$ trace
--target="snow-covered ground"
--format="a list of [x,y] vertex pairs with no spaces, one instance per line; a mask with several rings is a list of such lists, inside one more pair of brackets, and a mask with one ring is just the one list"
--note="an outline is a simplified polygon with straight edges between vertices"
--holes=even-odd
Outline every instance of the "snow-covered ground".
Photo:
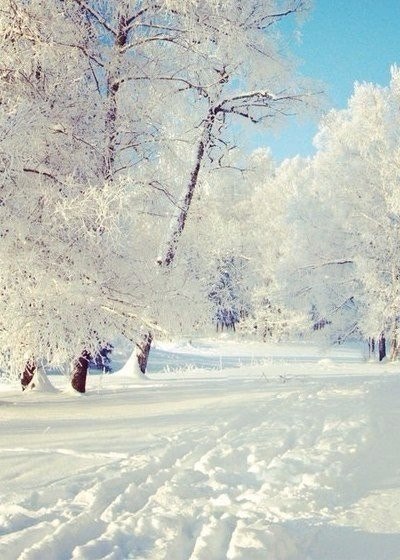
[[123,369],[120,373],[90,376],[88,393],[81,397],[64,390],[67,381],[61,376],[52,376],[52,381],[61,391],[20,393],[17,387],[3,386],[0,393],[1,446],[0,461],[0,560],[136,559],[167,560],[400,560],[400,364],[375,364],[363,360],[359,349],[338,347],[326,354],[307,344],[279,346],[240,343],[224,338],[217,340],[160,346],[153,355],[149,380],[137,380]]

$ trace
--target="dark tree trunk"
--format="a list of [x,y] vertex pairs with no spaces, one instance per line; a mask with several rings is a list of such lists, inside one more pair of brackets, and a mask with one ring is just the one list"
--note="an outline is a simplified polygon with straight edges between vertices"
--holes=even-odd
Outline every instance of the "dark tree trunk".
[[386,341],[383,331],[380,336],[378,341],[378,345],[379,361],[382,361],[386,356]]
[[368,340],[369,358],[373,357],[375,354],[375,339],[374,337],[370,337]]
[[86,389],[86,382],[89,363],[90,359],[90,355],[87,351],[83,351],[80,357],[74,362],[73,369],[71,376],[71,384],[74,389],[80,393],[85,393]]
[[153,340],[153,336],[150,332],[143,335],[142,340],[138,343],[136,343],[137,349],[137,358],[140,371],[144,374],[146,373],[148,358],[150,353],[151,345]]
[[[105,122],[105,126],[108,136],[108,143],[106,156],[104,160],[104,165],[103,174],[106,179],[112,180],[114,173],[115,162],[118,139],[117,125],[118,111],[118,100],[117,98],[121,82],[119,67],[114,71],[110,72],[107,77],[107,99],[108,105]],[[119,16],[117,33],[115,39],[115,46],[120,54],[122,48],[127,45],[128,35],[128,31],[127,18],[123,15]]]
[[[212,107],[209,111],[204,123],[202,135],[197,146],[196,155],[196,160],[190,176],[189,182],[185,187],[181,197],[181,202],[179,205],[180,211],[172,228],[164,253],[157,261],[160,266],[167,270],[171,266],[175,259],[177,246],[180,238],[184,230],[188,214],[197,185],[201,168],[205,154],[211,143],[213,126],[215,121],[216,115],[220,107],[216,108]],[[145,375],[149,355],[153,338],[150,332],[145,334],[140,342],[136,343],[137,349],[137,357],[140,370]]]
[[177,246],[180,238],[184,230],[188,214],[197,185],[201,168],[205,154],[211,143],[213,126],[215,121],[217,109],[211,108],[206,118],[202,135],[197,147],[196,160],[190,176],[189,182],[185,187],[181,197],[181,201],[179,205],[180,211],[172,228],[167,244],[165,252],[157,261],[160,266],[167,268],[172,264],[175,258]]
[[26,364],[23,372],[20,377],[22,389],[24,391],[32,381],[34,374],[36,370],[36,365],[34,361],[33,360],[29,360]]

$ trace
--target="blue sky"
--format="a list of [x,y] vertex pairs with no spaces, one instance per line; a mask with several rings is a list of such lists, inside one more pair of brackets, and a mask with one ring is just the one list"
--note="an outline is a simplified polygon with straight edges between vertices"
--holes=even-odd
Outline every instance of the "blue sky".
[[[370,81],[384,85],[388,84],[390,77],[390,65],[396,63],[400,64],[400,0],[314,0],[314,8],[301,28],[301,43],[291,39],[291,50],[302,62],[300,69],[302,74],[321,80],[325,83],[329,107],[345,108],[353,89],[354,82]],[[306,155],[313,153],[312,139],[317,129],[317,122],[308,121],[301,123],[291,123],[276,133],[272,134],[256,134],[254,142],[269,145],[275,158],[279,160],[299,154]],[[288,36],[292,38],[292,30],[287,30]]]

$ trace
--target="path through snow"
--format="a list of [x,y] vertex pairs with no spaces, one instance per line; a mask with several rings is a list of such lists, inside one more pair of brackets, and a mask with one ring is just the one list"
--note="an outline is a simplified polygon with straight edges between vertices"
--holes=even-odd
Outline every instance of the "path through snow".
[[[400,560],[400,444],[398,433],[400,422],[400,381],[392,369],[384,373],[372,364],[339,363],[334,360],[321,363],[281,361],[216,372],[192,371],[175,375],[154,374],[150,382],[139,384],[117,375],[105,378],[100,392],[93,377],[91,391],[82,398],[64,393],[20,395],[10,389],[0,394],[1,429],[0,514],[0,558],[4,560],[140,560],[260,560]],[[330,367],[330,376],[323,374]]]

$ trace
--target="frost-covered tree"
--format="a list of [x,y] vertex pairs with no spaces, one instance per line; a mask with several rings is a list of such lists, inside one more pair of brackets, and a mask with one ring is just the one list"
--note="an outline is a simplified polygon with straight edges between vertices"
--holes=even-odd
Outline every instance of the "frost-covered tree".
[[[120,109],[118,115],[121,119],[118,141],[113,133],[118,114],[113,109],[115,88],[109,87],[112,71],[107,59],[109,49],[96,14],[91,19],[84,8],[74,2],[32,2],[21,4],[8,1],[8,10],[1,11],[2,62],[0,70],[2,83],[0,125],[2,243],[2,356],[5,368],[24,372],[23,383],[28,384],[38,363],[58,364],[74,358],[76,368],[72,380],[78,390],[83,391],[89,354],[116,332],[123,330],[134,333],[141,324],[152,324],[145,318],[154,298],[147,293],[152,275],[145,265],[155,261],[156,250],[154,241],[153,257],[143,252],[143,245],[153,241],[147,217],[152,208],[150,184],[140,188],[139,180],[126,173],[118,173],[118,166],[132,167],[145,157],[146,141],[134,143],[133,137],[145,137],[153,123],[147,124],[145,105],[141,105],[140,119],[130,106],[134,118],[129,129]],[[129,96],[125,99],[124,108],[132,101]]]
[[[2,44],[0,128],[2,249],[1,286],[2,357],[5,361],[4,367],[22,371],[25,363],[35,363],[38,358],[57,363],[58,357],[71,359],[103,333],[102,320],[95,319],[97,303],[97,288],[93,299],[92,262],[97,259],[100,265],[93,276],[100,277],[106,272],[102,255],[113,246],[114,228],[120,217],[112,218],[110,211],[114,204],[118,205],[119,188],[111,189],[104,184],[100,193],[95,187],[102,159],[92,147],[98,140],[95,134],[91,138],[88,131],[96,119],[97,109],[86,78],[87,66],[77,50],[63,46],[53,47],[60,37],[72,36],[75,28],[62,18],[64,28],[61,34],[59,11],[44,12],[44,3],[32,2],[21,5],[11,2],[3,7],[0,20]],[[81,305],[89,300],[92,305]],[[29,368],[33,373],[35,365]]]
[[246,287],[249,312],[241,325],[242,332],[258,336],[264,340],[271,339],[280,340],[297,331],[298,324],[301,319],[284,296],[284,273],[282,279],[281,268],[291,245],[290,226],[288,222],[288,205],[292,198],[292,191],[286,177],[286,163],[278,166],[267,149],[257,149],[249,156],[247,168],[242,175],[242,188],[245,192],[245,196],[237,201],[235,210],[239,226],[240,254],[245,255],[246,267]]
[[398,202],[400,141],[399,130],[400,74],[398,68],[393,68],[390,86],[384,87],[366,83],[357,85],[347,109],[331,111],[322,122],[316,140],[317,154],[309,160],[291,162],[291,184],[296,187],[296,198],[292,215],[297,224],[293,254],[297,254],[296,272],[291,276],[296,298],[304,297],[310,310],[312,306],[327,323],[336,341],[358,334],[377,338],[384,332],[393,340],[396,349],[400,299],[399,284],[399,242],[400,206]]
[[[210,278],[209,296],[213,304],[213,321],[222,326],[238,326],[242,333],[258,334],[265,339],[270,336],[280,338],[289,331],[294,318],[285,306],[281,294],[277,274],[281,259],[288,247],[286,214],[290,191],[277,172],[277,168],[269,150],[257,149],[247,159],[243,168],[233,155],[229,166],[225,169],[212,170],[207,177],[207,182],[199,198],[194,204],[192,221],[188,226],[190,236],[194,230],[201,241],[199,247],[205,255],[199,269]],[[201,261],[201,255],[196,253],[197,259]],[[186,243],[182,240],[181,251]]]
[[285,17],[303,13],[308,7],[308,2],[301,0],[288,0],[283,2],[250,0],[243,2],[232,0],[222,4],[213,2],[201,4],[194,2],[189,9],[196,20],[204,23],[205,29],[195,50],[202,55],[195,62],[195,73],[184,80],[185,85],[195,96],[194,126],[191,132],[190,141],[193,148],[192,156],[188,159],[185,151],[185,161],[180,163],[185,175],[174,173],[180,187],[180,194],[177,200],[177,211],[173,214],[168,234],[160,251],[158,261],[161,266],[168,267],[175,259],[176,249],[185,226],[190,206],[202,172],[211,168],[224,166],[232,144],[232,124],[238,130],[241,122],[269,126],[285,117],[288,111],[301,112],[316,105],[315,96],[311,91],[308,81],[300,78],[295,70],[295,64],[285,52],[277,34],[276,24]]
[[[151,77],[137,75],[118,81],[122,84],[134,81],[136,86],[143,80],[159,87],[172,85],[179,97],[170,114],[163,105],[163,116],[169,119],[157,153],[156,163],[157,177],[148,183],[165,194],[177,210],[172,212],[169,230],[162,244],[157,261],[164,268],[169,268],[175,260],[177,247],[186,223],[189,209],[202,172],[210,164],[221,165],[229,146],[230,126],[237,119],[255,124],[268,124],[286,116],[287,111],[301,111],[316,104],[307,82],[299,79],[295,72],[293,63],[280,47],[276,32],[276,25],[282,18],[304,12],[308,3],[302,0],[279,2],[260,2],[252,0],[239,3],[235,0],[222,5],[214,2],[196,3],[169,2],[157,6],[155,13],[153,4],[145,4],[135,25],[142,26],[142,16],[153,18],[145,23],[147,33],[155,33],[151,38],[132,40],[135,47],[144,45],[148,49],[154,42],[167,53],[167,66],[162,65]],[[145,332],[144,341],[138,343],[139,361],[145,366],[152,334]],[[189,158],[186,146],[193,146]],[[162,23],[154,23],[160,15]],[[167,99],[172,95],[169,89]]]
[[[27,381],[40,361],[53,364],[75,359],[74,387],[84,390],[89,355],[119,330],[138,341],[140,366],[145,369],[148,347],[155,330],[162,333],[177,314],[173,296],[165,300],[165,293],[175,294],[182,302],[183,318],[188,287],[186,262],[174,260],[200,174],[207,166],[223,164],[233,119],[263,124],[312,103],[308,85],[296,77],[293,64],[279,46],[275,25],[284,17],[305,11],[307,0],[225,2],[186,0],[141,1],[63,0],[4,0],[0,14],[2,60],[0,66],[1,94],[0,133],[2,234],[0,240],[3,258],[1,284],[4,288],[2,324],[4,367],[25,371]],[[174,274],[162,272],[174,264]],[[142,341],[137,333],[144,329],[145,337]]]
[[[313,159],[305,160],[294,158],[283,165],[281,170],[283,179],[292,191],[292,196],[289,203],[288,222],[288,234],[289,246],[283,262],[280,275],[288,305],[304,313],[304,331],[335,343],[357,332],[357,313],[354,297],[357,282],[352,259],[348,257],[346,232],[342,229],[345,224],[341,219],[336,220],[334,215],[339,191],[335,186],[333,191],[328,194],[324,189],[326,174],[319,176],[313,167]],[[332,185],[335,181],[333,168]]]
[[245,281],[243,274],[245,267],[241,257],[229,254],[219,258],[216,268],[216,276],[211,284],[208,296],[212,305],[212,320],[215,325],[217,330],[231,329],[236,332],[236,325],[247,316],[249,310],[243,288]]

